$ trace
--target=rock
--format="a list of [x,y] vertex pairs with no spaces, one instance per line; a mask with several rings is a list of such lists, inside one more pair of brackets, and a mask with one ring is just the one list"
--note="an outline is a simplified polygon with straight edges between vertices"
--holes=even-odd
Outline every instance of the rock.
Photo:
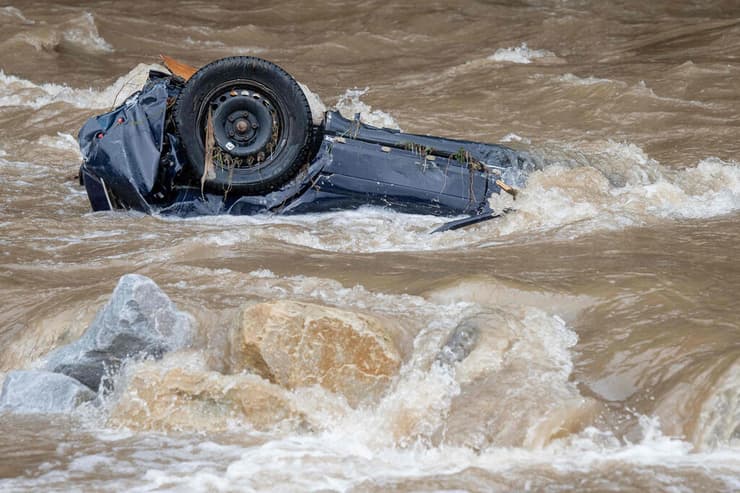
[[73,378],[57,373],[35,370],[27,371],[12,371],[7,374],[0,395],[0,411],[8,411],[18,413],[63,413],[71,411],[80,404],[94,399],[96,394]]
[[249,374],[227,375],[208,370],[200,355],[176,353],[158,362],[147,361],[137,365],[111,414],[111,423],[141,430],[226,431],[236,423],[241,422],[261,431],[284,427],[294,428],[305,427],[304,415],[293,406],[288,391],[255,375]]
[[47,360],[46,369],[73,377],[97,392],[104,374],[116,371],[125,359],[151,356],[157,358],[166,352],[185,347],[190,341],[193,330],[190,316],[177,310],[165,293],[150,279],[140,275],[130,274],[122,277],[108,302],[96,316],[92,324],[78,340],[51,353]]
[[534,378],[523,369],[506,368],[482,380],[462,385],[460,393],[452,402],[445,429],[445,444],[456,446],[464,446],[480,452],[493,445],[500,447],[523,447],[529,449],[542,448],[553,440],[578,432],[592,423],[600,409],[597,402],[592,399],[578,395],[576,388],[567,388],[567,383],[555,384],[544,378],[542,384],[533,382],[539,369],[533,369]]
[[[511,308],[506,310],[490,309],[480,312],[463,322],[450,338],[451,341],[467,341],[467,337],[458,336],[459,328],[467,326],[477,327],[477,341],[464,359],[454,363],[454,376],[459,385],[459,393],[452,399],[444,428],[440,430],[440,436],[445,444],[465,447],[480,451],[492,446],[509,447],[541,448],[555,440],[577,432],[589,426],[598,414],[599,408],[595,401],[580,394],[577,384],[571,380],[573,365],[571,349],[577,342],[577,335],[560,319],[535,308]],[[453,349],[468,346],[460,342],[452,345]],[[461,354],[466,353],[450,349],[450,353]]]
[[480,327],[475,323],[475,319],[466,319],[460,323],[450,335],[435,359],[445,365],[451,365],[465,359],[472,351],[475,347],[478,341],[480,331]]
[[398,350],[380,321],[370,316],[329,307],[294,301],[275,301],[246,307],[242,312],[241,325],[231,336],[235,370],[249,369],[269,380],[290,389],[318,384],[326,389],[344,395],[351,406],[377,399],[385,390],[400,368],[401,360]]

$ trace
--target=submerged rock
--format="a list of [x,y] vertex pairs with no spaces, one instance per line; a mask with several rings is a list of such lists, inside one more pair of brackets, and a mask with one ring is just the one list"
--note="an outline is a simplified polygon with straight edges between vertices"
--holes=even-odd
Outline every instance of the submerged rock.
[[471,319],[467,319],[460,323],[450,335],[435,359],[442,364],[449,365],[462,361],[472,352],[478,342],[480,327]]
[[178,311],[166,294],[149,278],[134,274],[129,274],[122,277],[108,302],[97,315],[91,326],[87,329],[80,339],[51,353],[46,364],[47,370],[70,376],[97,392],[105,372],[115,372],[124,360],[133,357],[160,357],[163,353],[185,347],[192,337],[192,320],[186,313]]
[[0,396],[0,411],[8,411],[18,413],[62,413],[71,411],[82,403],[93,400],[96,396],[89,388],[72,378],[58,373],[36,370],[23,371],[23,370],[9,372],[6,376]]
[[242,311],[241,327],[231,336],[236,370],[249,369],[269,380],[291,389],[304,386],[319,385],[329,390],[344,395],[350,405],[355,406],[362,402],[377,399],[385,390],[400,368],[401,360],[398,350],[380,321],[370,316],[329,307],[294,301],[276,301],[249,306]]
[[[460,386],[460,391],[451,402],[442,436],[445,444],[483,450],[490,446],[540,448],[555,440],[577,432],[591,424],[600,409],[595,401],[581,395],[576,384],[570,378],[573,367],[571,348],[577,343],[577,335],[566,326],[562,320],[534,308],[494,310],[482,312],[471,318],[470,325],[479,328],[476,345],[463,360],[456,364],[455,377]],[[453,344],[453,347],[462,347],[466,344]],[[456,340],[454,333],[450,340]]]
[[255,375],[249,374],[227,375],[208,370],[200,355],[179,353],[158,362],[144,362],[137,365],[111,414],[112,423],[138,429],[197,431],[225,431],[235,424],[246,424],[258,430],[264,431],[280,427],[305,427],[304,415],[296,409],[291,402],[288,391]]

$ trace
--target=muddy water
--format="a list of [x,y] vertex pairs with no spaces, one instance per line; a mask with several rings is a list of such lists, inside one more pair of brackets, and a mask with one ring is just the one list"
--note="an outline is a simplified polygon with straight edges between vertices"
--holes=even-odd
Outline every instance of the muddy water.
[[[740,270],[736,258],[740,250],[740,103],[740,10],[735,2],[442,2],[364,3],[272,1],[248,6],[232,2],[91,2],[83,4],[15,1],[0,7],[0,284],[0,372],[34,367],[49,350],[76,338],[106,300],[121,275],[134,272],[149,276],[198,322],[198,339],[190,352],[173,355],[160,364],[201,373],[229,371],[223,342],[243,303],[291,298],[369,313],[390,321],[405,363],[385,397],[375,405],[353,409],[333,394],[304,388],[289,397],[313,419],[310,429],[281,426],[257,433],[244,418],[219,427],[205,421],[174,429],[158,425],[167,417],[143,415],[116,421],[118,394],[99,407],[57,417],[5,415],[0,416],[0,485],[3,490],[223,490],[336,491],[539,490],[730,491],[740,489]],[[79,160],[74,135],[86,118],[111,107],[132,90],[160,52],[197,65],[228,54],[257,55],[279,63],[331,105],[379,124],[395,125],[409,131],[508,143],[535,155],[539,163],[515,204],[517,213],[467,230],[428,236],[442,220],[374,209],[290,218],[255,217],[176,220],[126,213],[90,213],[84,193],[74,181]],[[447,335],[462,321],[473,319],[483,331],[474,354],[453,368],[441,369],[431,363]]]

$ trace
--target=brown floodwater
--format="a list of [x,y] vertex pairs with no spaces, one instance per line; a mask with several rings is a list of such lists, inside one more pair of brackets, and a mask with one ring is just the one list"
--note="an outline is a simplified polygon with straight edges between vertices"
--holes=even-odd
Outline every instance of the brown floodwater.
[[[4,491],[512,491],[737,491],[740,487],[740,169],[740,8],[736,1],[367,1],[355,5],[337,1],[37,2],[13,0],[0,8],[0,372],[38,367],[49,351],[78,337],[125,273],[146,274],[198,322],[194,346],[158,362],[132,363],[118,379],[115,394],[66,416],[0,414],[0,488]],[[161,52],[196,66],[226,55],[255,55],[278,63],[333,108],[412,132],[505,143],[533,154],[538,162],[516,202],[496,198],[494,206],[513,206],[517,211],[497,221],[431,236],[441,218],[404,215],[378,208],[296,217],[217,217],[177,219],[128,213],[92,213],[76,178],[80,158],[75,134],[87,118],[110,109],[133,91]],[[231,364],[224,343],[244,304],[279,299],[306,301],[374,315],[388,322],[404,362],[382,400],[353,409],[337,395],[314,387],[285,394],[309,419],[311,427],[279,423],[268,429],[253,429],[249,414],[230,419],[171,423],[158,405],[134,415],[119,403],[136,398],[129,377],[142,364],[225,380]],[[444,369],[432,363],[447,335],[464,320],[474,320],[481,332],[477,348],[460,364]]]

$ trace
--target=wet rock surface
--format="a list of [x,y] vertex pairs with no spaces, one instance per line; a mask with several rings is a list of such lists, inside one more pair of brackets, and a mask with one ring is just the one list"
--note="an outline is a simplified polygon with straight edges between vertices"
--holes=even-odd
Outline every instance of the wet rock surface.
[[400,368],[401,357],[389,334],[379,320],[371,316],[330,307],[294,301],[274,301],[246,307],[242,313],[240,326],[232,334],[232,355],[235,371],[248,370],[289,389],[306,386],[319,385],[326,389],[343,395],[352,406],[377,399],[385,390]]
[[450,335],[441,350],[437,355],[436,360],[443,365],[450,365],[464,360],[474,349],[479,339],[480,327],[476,324],[474,320],[468,319],[461,322]]
[[156,362],[149,361],[138,364],[129,378],[126,388],[111,414],[111,423],[137,429],[162,429],[192,431],[224,431],[234,424],[247,425],[257,430],[266,431],[276,427],[293,428],[306,426],[303,414],[294,407],[286,390],[253,374],[225,375],[214,371],[210,371],[200,355],[179,353],[171,358]]
[[72,378],[62,374],[38,370],[20,370],[9,372],[5,378],[0,396],[0,412],[31,413],[62,413],[69,412],[82,403],[93,400],[96,396],[89,388]]
[[63,374],[74,378],[94,391],[98,390],[105,375],[117,371],[123,361],[128,358],[152,357],[159,358],[166,352],[183,348],[190,342],[193,330],[191,318],[185,313],[178,310],[166,294],[149,278],[135,274],[128,274],[121,278],[110,299],[98,314],[91,325],[77,341],[61,348],[50,354],[45,368],[50,371]]

